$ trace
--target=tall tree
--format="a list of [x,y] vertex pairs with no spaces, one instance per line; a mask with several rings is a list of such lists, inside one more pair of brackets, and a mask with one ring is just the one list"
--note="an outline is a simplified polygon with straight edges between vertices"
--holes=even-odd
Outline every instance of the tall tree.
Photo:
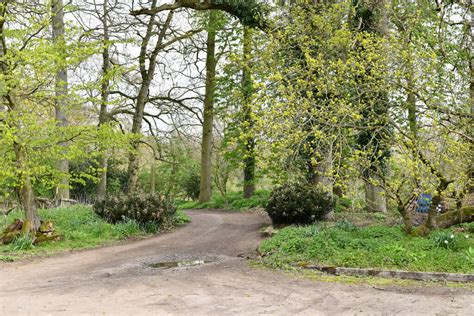
[[[58,57],[56,74],[55,79],[55,116],[58,126],[63,127],[68,127],[68,121],[66,111],[67,107],[68,87],[67,60],[67,55],[65,35],[64,10],[64,5],[63,0],[52,0],[51,4],[52,16],[52,35],[53,41],[58,51]],[[57,190],[56,198],[59,204],[70,199],[69,188],[69,161],[66,159],[60,159],[57,166],[59,171],[63,175]],[[65,151],[67,150],[67,143],[61,143]]]
[[252,105],[253,86],[252,73],[252,30],[250,27],[244,26],[243,43],[243,59],[242,82],[242,92],[243,97],[242,108],[243,119],[244,141],[243,147],[244,149],[244,190],[243,190],[245,198],[249,198],[254,194],[255,188],[255,168],[256,164],[255,151],[255,138],[253,134],[254,124]]
[[[110,91],[110,82],[109,73],[111,69],[111,64],[109,48],[110,44],[109,24],[108,22],[110,9],[108,5],[108,0],[104,0],[102,7],[102,13],[100,17],[103,29],[102,40],[102,79],[100,91],[101,95],[100,101],[99,120],[99,127],[109,122],[109,116],[107,106],[108,106]],[[107,175],[108,159],[107,154],[104,150],[99,160],[100,177],[96,192],[98,200],[105,198],[107,189]]]
[[[132,150],[129,157],[128,173],[127,192],[130,193],[136,191],[137,187],[140,154],[139,153],[140,139],[145,107],[148,101],[150,86],[153,80],[155,74],[157,58],[159,53],[163,48],[162,46],[174,15],[174,11],[169,11],[165,21],[158,31],[155,30],[156,21],[158,13],[152,13],[146,27],[146,32],[141,43],[139,58],[139,66],[141,79],[141,83],[138,94],[136,98],[131,132],[137,136],[132,142]],[[159,34],[155,44],[152,49],[151,53],[147,50],[153,36],[156,32]],[[153,10],[157,5],[157,0],[153,0],[151,7]]]
[[217,65],[215,48],[216,44],[217,24],[218,17],[216,11],[211,10],[209,16],[206,49],[206,78],[205,87],[204,110],[204,116],[202,130],[201,161],[200,184],[199,202],[206,202],[210,200],[212,193],[212,154],[213,132],[214,110],[214,106],[216,82],[216,65]]
[[[385,173],[385,161],[389,155],[389,151],[383,139],[386,134],[385,127],[386,129],[388,114],[388,96],[386,92],[380,91],[373,92],[365,83],[365,78],[374,76],[370,64],[366,69],[365,73],[356,78],[360,86],[359,91],[360,96],[359,101],[366,108],[361,112],[367,124],[367,129],[360,132],[358,139],[358,146],[367,153],[369,164],[363,171],[367,209],[372,212],[387,212],[387,203],[383,188],[380,184]],[[387,29],[386,9],[387,2],[384,0],[353,0],[354,14],[352,24],[354,29],[359,32],[365,32],[382,38],[386,35]],[[365,50],[364,44],[359,43],[356,49]]]

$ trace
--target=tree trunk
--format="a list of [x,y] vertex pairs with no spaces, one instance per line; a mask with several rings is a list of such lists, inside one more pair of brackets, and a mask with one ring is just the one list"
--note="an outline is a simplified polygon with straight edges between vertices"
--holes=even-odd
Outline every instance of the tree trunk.
[[[386,197],[385,197],[383,188],[372,184],[365,180],[365,198],[367,206],[367,210],[370,212],[380,212],[387,213],[387,208]],[[374,178],[376,176],[371,176]]]
[[34,237],[36,232],[40,225],[40,221],[37,213],[34,194],[30,176],[28,169],[27,162],[27,157],[24,148],[19,144],[15,142],[13,146],[14,146],[14,150],[19,174],[18,178],[21,182],[19,189],[19,193],[21,202],[24,212],[25,216],[25,220],[24,225],[22,229],[22,234],[27,235]]
[[215,22],[217,18],[215,11],[210,11],[209,27],[207,41],[206,64],[206,87],[204,103],[204,117],[202,135],[201,160],[199,202],[203,203],[209,201],[212,193],[211,188],[212,180],[211,182],[212,165],[211,156],[212,152],[214,105],[216,66],[215,48],[216,30]]
[[244,151],[245,149],[244,158],[244,198],[249,198],[254,195],[255,187],[255,169],[256,165],[255,152],[255,139],[253,133],[254,122],[252,116],[252,105],[251,107],[253,93],[252,70],[252,30],[248,27],[244,27],[243,44],[243,58],[244,62],[242,74],[242,80],[243,102],[242,110],[243,114],[243,124],[245,136],[244,143]]
[[[360,148],[365,148],[368,152],[370,164],[364,172],[366,202],[368,211],[373,212],[387,212],[387,206],[386,199],[383,187],[372,185],[371,180],[378,181],[384,175],[386,167],[382,163],[390,151],[384,143],[383,137],[378,130],[367,129],[359,134],[358,144]],[[387,33],[387,27],[386,0],[353,0],[354,14],[352,20],[352,28],[358,31],[373,34],[378,37],[384,37]],[[364,89],[366,78],[371,78],[373,74],[370,67],[368,67],[366,73],[357,78],[361,87],[361,91],[360,102],[366,103],[372,108],[364,110],[362,114],[367,122],[372,120],[371,115],[377,115],[377,120],[384,120],[388,114],[388,96],[386,92],[380,91],[374,92],[370,90]],[[358,45],[358,49],[364,50],[363,45]]]
[[[471,118],[471,122],[468,133],[472,136],[472,126],[474,126],[474,63],[474,4],[470,0],[470,18],[469,23],[470,27],[469,56],[470,77],[469,94],[469,98]],[[471,142],[471,161],[469,168],[469,177],[470,185],[468,189],[468,196],[466,200],[470,203],[470,201],[474,195],[474,158],[472,155],[474,155],[474,142]]]
[[[55,84],[55,116],[58,126],[63,127],[68,127],[68,121],[65,111],[67,106],[68,86],[66,51],[64,13],[64,7],[63,0],[52,0],[52,35],[53,41],[57,46],[59,57],[59,61],[57,65]],[[57,166],[61,176],[59,185],[57,189],[57,193],[56,197],[58,204],[62,204],[62,200],[70,200],[69,185],[69,161],[66,159],[62,159],[58,161]],[[65,153],[67,150],[67,143],[65,142],[61,144],[64,148]]]
[[[108,76],[110,68],[109,41],[109,31],[107,17],[108,19],[108,2],[104,0],[103,7],[103,12],[102,23],[103,27],[102,60],[103,58],[102,71],[101,96],[101,100],[99,116],[99,127],[109,121],[107,107],[109,96],[110,81]],[[99,161],[100,177],[96,192],[97,199],[104,199],[107,192],[107,176],[108,160],[106,148],[101,148],[101,156]]]

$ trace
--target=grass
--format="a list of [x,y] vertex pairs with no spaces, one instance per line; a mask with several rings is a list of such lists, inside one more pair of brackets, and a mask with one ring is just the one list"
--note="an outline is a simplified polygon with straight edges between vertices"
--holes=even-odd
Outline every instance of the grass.
[[[53,242],[47,242],[36,245],[32,245],[31,240],[24,238],[18,238],[12,243],[8,245],[0,245],[0,261],[13,261],[21,258],[38,255],[47,255],[58,252],[77,249],[91,248],[109,244],[116,241],[134,237],[141,237],[157,233],[160,229],[155,225],[141,225],[135,221],[131,220],[115,224],[111,224],[106,222],[95,214],[90,207],[82,205],[76,205],[71,207],[45,210],[40,210],[39,215],[44,220],[51,220],[54,224],[55,230],[62,235],[61,241]],[[15,212],[6,217],[0,222],[0,232],[12,222],[14,218],[21,218],[23,213]],[[179,210],[173,220],[172,226],[178,226],[190,221],[189,217]]]
[[[471,254],[474,247],[474,235],[468,231],[473,230],[474,224],[465,225],[464,231],[456,230],[446,230],[434,232],[426,238],[407,236],[400,226],[373,225],[361,228],[356,228],[346,222],[330,227],[324,227],[315,225],[302,227],[287,227],[279,231],[275,236],[262,242],[258,248],[263,257],[264,264],[275,267],[283,268],[313,264],[343,267],[374,268],[419,271],[465,273],[474,273],[474,261]],[[447,237],[448,241],[449,247],[444,241]]]
[[258,207],[265,207],[269,196],[271,191],[262,190],[258,190],[251,198],[245,199],[242,192],[234,192],[228,193],[225,198],[222,195],[218,194],[213,195],[211,201],[204,203],[200,203],[197,201],[184,201],[178,204],[178,209],[182,210],[189,209],[228,209],[232,210],[243,211]]

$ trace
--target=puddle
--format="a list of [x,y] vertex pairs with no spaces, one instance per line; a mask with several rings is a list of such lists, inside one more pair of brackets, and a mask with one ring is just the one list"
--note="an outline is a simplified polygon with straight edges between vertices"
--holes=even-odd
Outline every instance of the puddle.
[[161,270],[175,268],[187,267],[198,266],[206,264],[213,262],[214,261],[196,260],[184,260],[180,261],[176,261],[160,262],[148,264],[149,267],[156,269],[163,269]]

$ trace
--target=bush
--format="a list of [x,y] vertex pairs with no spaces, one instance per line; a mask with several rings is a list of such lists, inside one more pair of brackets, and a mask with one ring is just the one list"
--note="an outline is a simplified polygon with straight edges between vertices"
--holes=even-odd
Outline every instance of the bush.
[[332,198],[328,193],[318,188],[305,184],[286,184],[284,186],[274,189],[269,198],[266,210],[271,218],[274,225],[291,224],[310,224],[322,218],[333,209],[334,205]]
[[186,196],[194,201],[198,199],[200,191],[200,177],[199,175],[195,173],[190,173],[184,180],[182,184],[182,187],[186,194]]
[[153,222],[154,223],[159,223],[170,218],[174,215],[176,208],[170,200],[161,195],[155,194],[150,195],[138,194],[131,194],[133,195],[116,196],[112,196],[96,202],[93,207],[95,213],[110,223],[115,223],[129,220],[133,220],[141,224]]

